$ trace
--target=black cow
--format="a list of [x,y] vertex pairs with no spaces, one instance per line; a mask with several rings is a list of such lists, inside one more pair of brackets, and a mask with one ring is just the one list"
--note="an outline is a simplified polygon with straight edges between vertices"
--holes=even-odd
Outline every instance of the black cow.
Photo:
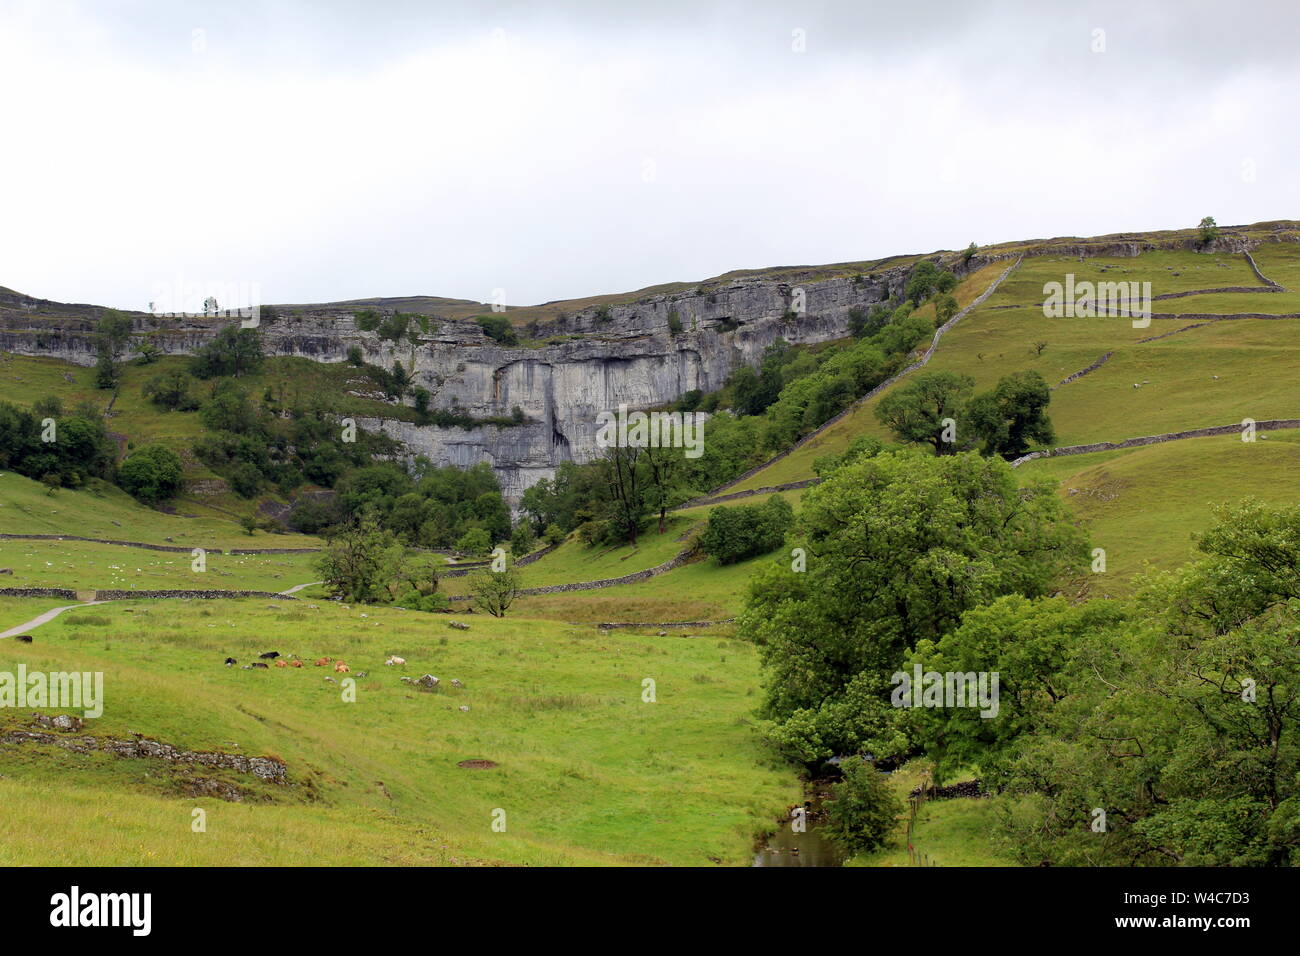
[[280,657],[280,653],[277,651],[269,651],[259,655],[259,658],[264,660],[273,659]]

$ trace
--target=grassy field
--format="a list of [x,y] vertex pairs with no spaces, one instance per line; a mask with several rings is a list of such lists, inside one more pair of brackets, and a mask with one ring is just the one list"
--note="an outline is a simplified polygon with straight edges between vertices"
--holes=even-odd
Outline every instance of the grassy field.
[[[1218,322],[1149,343],[1139,340],[1181,328],[1177,321],[1153,321],[1149,328],[1134,329],[1129,318],[1046,318],[1041,310],[1043,284],[1074,270],[1078,281],[1152,281],[1155,292],[1233,285],[1260,285],[1241,256],[1212,257],[1186,252],[1150,252],[1133,259],[1027,259],[985,303],[945,335],[927,369],[969,375],[980,389],[988,389],[1010,371],[1036,370],[1053,386],[1110,352],[1112,357],[1096,371],[1054,391],[1050,412],[1060,445],[1089,443],[1257,419],[1296,417],[1300,412],[1294,388],[1300,320],[1237,320]],[[823,455],[842,452],[857,435],[890,436],[873,415],[881,395],[869,401],[788,456],[728,490],[746,490],[811,478],[813,460]],[[1270,267],[1290,262],[1300,248],[1266,246]],[[1245,298],[1282,299],[1285,294],[1216,295],[1234,309]],[[1180,311],[1201,296],[1169,300]],[[1290,279],[1290,267],[1274,270]],[[1033,345],[1046,343],[1040,353]]]
[[[562,583],[589,581],[618,577],[656,566],[670,560],[684,549],[688,542],[676,540],[697,525],[697,518],[674,515],[669,517],[664,534],[658,533],[656,525],[640,536],[636,547],[627,546],[613,547],[599,546],[589,547],[574,536],[537,561],[520,569],[523,587],[538,587]],[[450,580],[446,588],[455,588]]]
[[[125,540],[162,545],[232,549],[280,548],[291,549],[320,548],[320,538],[297,534],[245,533],[226,516],[213,512],[193,517],[184,517],[142,507],[123,491],[105,482],[93,480],[83,489],[58,489],[52,496],[42,484],[11,472],[0,473],[0,533],[65,534],[113,540]],[[0,541],[0,549],[12,546],[12,542]]]
[[[1007,867],[1018,865],[998,843],[995,834],[998,798],[928,800],[919,811],[913,835],[913,844],[917,851],[924,854],[928,864],[943,866]],[[889,845],[879,850],[854,857],[845,865],[860,867],[887,867],[910,866],[906,837],[906,814],[900,820]],[[920,770],[914,761],[891,775],[890,784],[896,795],[905,802],[909,793],[923,780]],[[971,779],[970,774],[949,782],[956,783]]]
[[[252,787],[246,806],[190,796],[196,782],[175,767],[25,745],[2,747],[4,788],[42,794],[42,800],[5,801],[0,857],[4,865],[75,862],[126,865],[224,859],[220,840],[244,863],[304,863],[312,848],[328,840],[322,859],[350,862],[473,860],[514,863],[741,863],[748,859],[754,835],[799,797],[794,773],[772,762],[748,727],[758,671],[751,647],[728,639],[649,638],[539,621],[472,618],[470,632],[450,630],[443,616],[299,603],[272,610],[255,601],[116,603],[74,610],[38,630],[35,644],[0,643],[0,669],[103,671],[106,708],[89,733],[126,738],[134,729],[180,747],[282,757],[289,769],[290,785]],[[243,662],[272,647],[285,653],[346,659],[357,674],[356,703],[345,703],[323,668],[251,670],[221,666],[226,654]],[[444,681],[442,693],[418,692],[381,663],[391,653],[407,658],[406,675],[434,672]],[[209,834],[190,833],[190,812],[195,805],[210,809]],[[105,818],[133,821],[112,840],[101,839]],[[657,703],[642,703],[643,679],[656,681]],[[508,815],[505,834],[490,828],[496,808]],[[491,770],[461,769],[463,760],[494,760]],[[33,819],[58,819],[59,840]]]
[[15,541],[0,541],[0,565],[12,570],[5,587],[56,587],[80,589],[240,589],[278,591],[320,579],[311,566],[313,555],[251,555],[205,554],[197,572],[190,553],[170,553],[81,542]]
[[1059,482],[1068,507],[1090,533],[1093,546],[1106,549],[1106,574],[1095,576],[1094,594],[1105,595],[1129,594],[1138,576],[1146,569],[1170,569],[1196,556],[1192,537],[1213,525],[1212,507],[1251,496],[1275,505],[1295,503],[1296,474],[1300,474],[1300,431],[1259,433],[1254,443],[1245,443],[1235,436],[1208,437],[1118,451],[1034,461],[1020,467],[1025,475],[1047,476]]

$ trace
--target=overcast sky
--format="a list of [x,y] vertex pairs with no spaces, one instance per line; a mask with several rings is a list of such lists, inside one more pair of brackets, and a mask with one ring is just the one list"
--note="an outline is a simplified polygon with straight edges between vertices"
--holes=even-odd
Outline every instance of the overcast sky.
[[1006,240],[1191,226],[1207,214],[1226,224],[1299,217],[1297,3],[917,2],[768,3],[601,0],[597,2],[84,2],[0,0],[0,96],[5,134],[0,153],[0,284],[43,298],[144,309],[161,284],[220,283],[258,289],[264,303],[425,294],[487,300],[500,288],[512,305],[702,279],[730,269],[854,260]]

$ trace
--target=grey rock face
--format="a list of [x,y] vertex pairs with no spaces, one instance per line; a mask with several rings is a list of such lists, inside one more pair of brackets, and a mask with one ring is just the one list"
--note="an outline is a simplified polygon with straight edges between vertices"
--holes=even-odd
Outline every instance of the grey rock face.
[[[846,335],[853,307],[868,308],[901,292],[911,268],[898,267],[862,277],[843,276],[797,284],[765,278],[744,278],[691,291],[651,295],[632,303],[580,310],[539,330],[551,343],[537,348],[507,348],[488,338],[475,322],[435,319],[434,331],[395,343],[358,329],[352,312],[333,309],[286,313],[260,327],[266,353],[336,363],[345,361],[350,347],[360,347],[367,362],[389,368],[398,360],[412,373],[413,384],[430,391],[432,408],[458,410],[476,418],[510,416],[517,406],[528,420],[520,426],[487,425],[466,429],[416,425],[395,419],[358,419],[359,427],[382,431],[404,442],[410,456],[425,455],[436,464],[465,467],[485,460],[495,469],[507,499],[516,504],[526,488],[553,473],[562,460],[588,461],[596,457],[596,415],[625,405],[632,410],[662,407],[691,389],[716,390],[741,364],[757,365],[765,348],[780,338],[794,344],[818,343]],[[97,360],[92,307],[73,307],[54,325],[40,319],[42,307],[7,300],[0,303],[0,351],[55,357],[89,367]],[[192,354],[234,319],[166,318],[134,313],[135,332],[166,354]],[[669,315],[674,313],[682,331],[673,335]]]

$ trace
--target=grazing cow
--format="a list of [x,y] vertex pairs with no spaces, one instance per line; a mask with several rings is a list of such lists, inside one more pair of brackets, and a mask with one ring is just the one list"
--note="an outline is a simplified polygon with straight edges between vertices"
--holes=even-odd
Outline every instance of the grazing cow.
[[275,660],[274,665],[278,668],[287,668],[289,665],[287,661],[281,660]]
[[18,642],[32,644],[33,638],[29,635],[20,635],[15,638]]
[[333,660],[327,657],[323,657],[315,661],[315,666],[325,666],[331,663]]
[[264,660],[273,659],[277,658],[281,656],[278,651],[269,651],[259,655],[259,658]]
[[335,663],[334,670],[337,673],[350,673],[350,667],[345,662],[339,661]]
[[298,668],[302,668],[304,665],[302,661],[296,659],[288,663],[290,667]]
[[224,662],[225,666],[229,667],[238,663],[233,657],[227,657]]
[[254,668],[268,669],[268,665],[265,663],[258,662],[254,662],[251,666]]
[[393,655],[388,658],[385,662],[386,666],[406,665],[406,659]]

